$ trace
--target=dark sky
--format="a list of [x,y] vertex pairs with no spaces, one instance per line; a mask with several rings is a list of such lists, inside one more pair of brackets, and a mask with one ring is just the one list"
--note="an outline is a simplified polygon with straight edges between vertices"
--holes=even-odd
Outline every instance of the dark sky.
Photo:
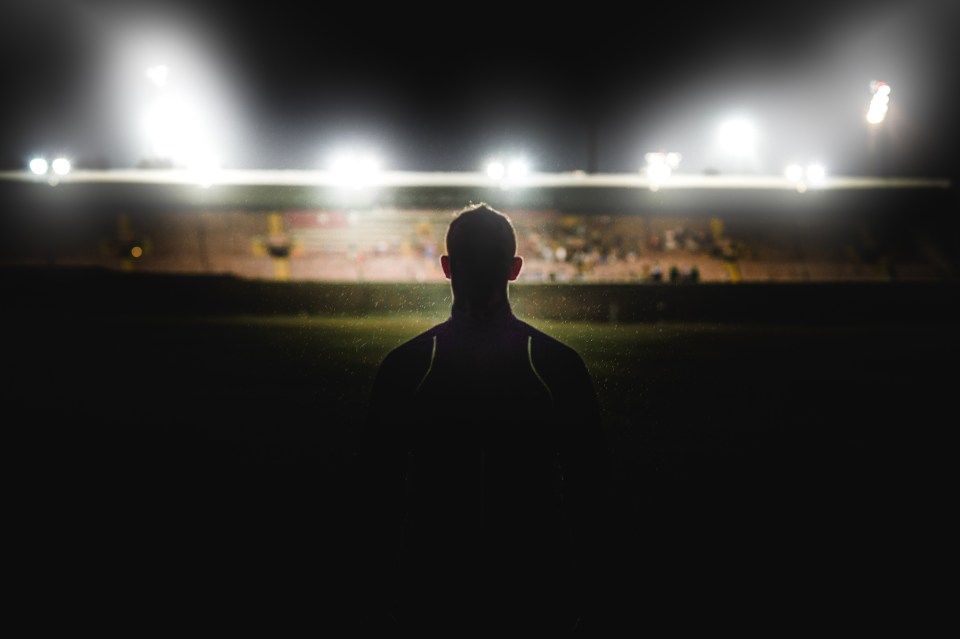
[[[865,174],[878,155],[887,171],[907,175],[942,175],[955,170],[957,46],[960,4],[951,0],[813,2],[788,4],[768,2],[642,4],[512,4],[381,7],[366,3],[345,3],[104,0],[30,0],[6,6],[0,28],[0,68],[6,89],[0,158],[7,168],[21,168],[31,155],[64,153],[79,161],[97,157],[116,167],[132,166],[151,153],[143,119],[160,94],[146,79],[145,68],[163,62],[169,66],[167,98],[175,94],[193,131],[179,133],[181,146],[203,139],[228,168],[321,169],[332,151],[345,146],[377,152],[385,169],[476,171],[493,155],[523,154],[535,170],[636,172],[645,152],[661,149],[681,152],[683,172],[713,170],[779,173],[787,161],[822,161],[832,173]],[[757,128],[755,151],[734,161],[718,147],[717,132],[723,119],[744,116]],[[873,79],[892,85],[890,109],[873,153],[864,116]]]

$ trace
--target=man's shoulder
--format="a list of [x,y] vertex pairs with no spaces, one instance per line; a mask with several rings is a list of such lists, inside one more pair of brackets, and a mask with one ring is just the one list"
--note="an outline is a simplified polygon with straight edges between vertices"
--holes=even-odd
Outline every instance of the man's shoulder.
[[536,348],[544,355],[560,358],[572,361],[583,361],[577,350],[559,338],[540,329],[521,319],[517,318],[516,321],[523,331],[531,338],[530,345],[531,349]]
[[432,351],[434,347],[434,337],[441,325],[435,325],[429,329],[403,342],[389,350],[380,363],[377,370],[376,384],[400,388],[405,387],[414,377],[418,379],[429,366],[433,356]]
[[445,323],[439,323],[411,338],[410,338],[391,349],[385,357],[385,362],[391,361],[396,362],[407,360],[412,357],[416,358],[419,354],[428,353],[432,350],[435,336],[441,331]]

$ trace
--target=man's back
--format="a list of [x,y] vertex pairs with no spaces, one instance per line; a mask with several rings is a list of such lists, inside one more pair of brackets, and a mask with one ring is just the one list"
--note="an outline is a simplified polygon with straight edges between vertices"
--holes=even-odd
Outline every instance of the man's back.
[[517,318],[506,308],[500,316],[481,322],[453,314],[451,318],[394,349],[384,360],[375,383],[365,449],[378,452],[379,461],[367,467],[371,473],[386,473],[377,484],[384,486],[403,481],[399,528],[403,569],[413,585],[424,586],[436,596],[466,597],[471,604],[499,590],[507,598],[524,596],[523,606],[532,609],[531,596],[548,601],[555,614],[570,594],[577,568],[575,537],[577,517],[586,505],[576,502],[601,489],[606,452],[593,385],[583,361],[573,349]]
[[382,362],[376,376],[365,429],[354,467],[361,492],[361,534],[371,549],[374,582],[392,571],[392,592],[379,594],[391,600],[411,631],[437,629],[455,633],[503,628],[550,632],[570,628],[582,608],[584,589],[602,547],[610,485],[609,464],[595,388],[581,356],[573,349],[512,315],[506,284],[516,278],[522,264],[509,218],[481,204],[464,210],[451,222],[441,266],[451,281],[454,298],[450,318],[393,349]]

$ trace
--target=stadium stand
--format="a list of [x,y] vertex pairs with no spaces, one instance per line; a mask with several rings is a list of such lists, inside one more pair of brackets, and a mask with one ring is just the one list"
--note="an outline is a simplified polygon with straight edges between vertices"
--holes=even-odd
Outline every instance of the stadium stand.
[[[848,219],[774,214],[759,219],[756,215],[599,214],[575,214],[553,210],[507,210],[518,230],[525,263],[519,283],[628,283],[905,281],[937,280],[952,274],[935,249],[936,243],[920,229],[894,233],[879,219],[852,215]],[[35,245],[17,247],[17,254],[6,262],[98,266],[114,269],[158,273],[228,274],[250,279],[343,282],[440,282],[444,279],[438,263],[450,210],[383,207],[352,210],[281,210],[269,211],[192,210],[92,215],[82,230],[67,228],[53,240],[37,232]]]

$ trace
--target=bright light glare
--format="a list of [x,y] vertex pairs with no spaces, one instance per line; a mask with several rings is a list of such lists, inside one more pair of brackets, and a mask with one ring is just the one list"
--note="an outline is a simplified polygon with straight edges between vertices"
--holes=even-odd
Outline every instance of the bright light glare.
[[152,66],[147,69],[146,74],[149,80],[157,87],[163,87],[166,83],[169,70],[168,65],[160,64],[158,65]]
[[664,163],[650,164],[647,169],[647,174],[650,180],[654,182],[661,183],[665,181],[671,175],[672,171],[671,167]]
[[342,152],[334,157],[331,163],[331,169],[335,179],[339,185],[354,188],[359,188],[373,182],[380,170],[380,161],[371,153]]
[[798,191],[805,192],[810,185],[816,186],[822,184],[826,177],[826,170],[824,166],[818,163],[811,163],[804,168],[796,162],[785,167],[784,176],[791,182],[795,184]]
[[874,91],[866,117],[867,121],[872,124],[878,124],[884,120],[889,107],[889,96],[891,92],[891,87],[887,84],[879,81],[875,86]]
[[680,153],[674,152],[669,152],[660,151],[656,152],[647,152],[644,157],[648,167],[661,166],[667,167],[670,169],[674,169],[678,168],[682,157]]
[[798,182],[802,180],[804,171],[802,167],[798,164],[791,164],[786,167],[785,171],[785,175],[788,180],[792,182]]
[[192,167],[206,162],[205,158],[211,154],[208,149],[213,146],[208,136],[208,121],[192,103],[182,96],[161,96],[147,114],[144,122],[150,146],[151,155],[156,158],[168,159],[177,166]]
[[505,167],[500,161],[492,161],[488,163],[486,173],[491,179],[498,180],[504,177],[505,173]]
[[35,158],[30,161],[29,166],[30,170],[36,175],[45,175],[48,169],[48,164],[46,160],[42,158]]
[[486,171],[488,177],[493,180],[498,182],[501,188],[507,189],[522,182],[530,173],[530,167],[527,161],[521,157],[516,157],[506,165],[499,160],[492,160],[487,164]]
[[819,183],[823,181],[826,175],[826,168],[819,164],[815,163],[807,167],[806,173],[808,180],[812,183]]
[[741,119],[727,121],[721,125],[719,132],[721,144],[730,152],[737,154],[745,154],[751,152],[755,146],[757,135],[753,125],[748,121]]
[[70,172],[71,168],[71,164],[69,160],[63,157],[59,157],[54,159],[52,163],[52,168],[54,172],[58,175],[65,175]]
[[210,24],[196,21],[178,9],[157,8],[142,16],[139,11],[119,12],[110,19],[111,28],[103,33],[103,64],[91,82],[90,90],[103,99],[104,117],[112,118],[111,135],[115,135],[123,148],[116,150],[118,163],[191,168],[212,148],[229,160],[238,158],[241,151],[240,100],[237,95],[238,68],[223,48],[224,43]]
[[682,156],[678,153],[672,152],[659,151],[646,153],[644,157],[647,165],[645,170],[649,181],[649,186],[652,190],[656,190],[669,179],[674,169],[678,168]]
[[753,172],[760,170],[760,161],[759,134],[754,122],[746,116],[737,116],[724,120],[717,129],[715,139],[718,167],[732,173]]
[[210,187],[216,180],[216,176],[221,167],[220,158],[215,154],[210,152],[197,153],[192,162],[188,167],[193,175],[193,179],[200,185],[205,188]]
[[511,179],[515,179],[525,177],[529,172],[529,165],[524,159],[515,159],[510,164],[507,171],[508,174]]

